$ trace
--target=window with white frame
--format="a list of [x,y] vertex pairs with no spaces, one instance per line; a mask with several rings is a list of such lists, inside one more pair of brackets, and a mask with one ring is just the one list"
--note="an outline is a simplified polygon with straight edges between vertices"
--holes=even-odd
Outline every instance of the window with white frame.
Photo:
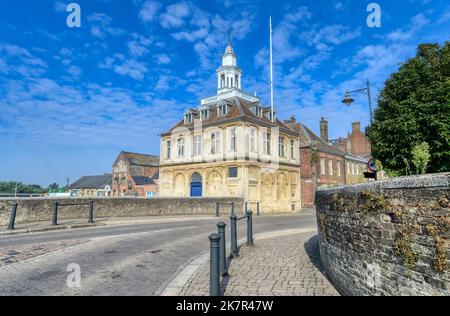
[[336,165],[337,175],[339,178],[341,175],[341,163],[340,161],[336,161]]
[[290,140],[290,153],[291,159],[295,159],[295,142],[294,140]]
[[230,129],[230,133],[229,150],[232,151],[236,151],[236,128],[232,128]]
[[193,118],[193,114],[191,113],[187,114],[185,116],[185,123],[187,124],[192,122]]
[[360,175],[360,167],[358,163],[356,166],[356,175]]
[[281,136],[279,138],[278,148],[279,150],[279,157],[285,157],[285,138]]
[[251,128],[250,131],[250,152],[256,152],[256,130],[253,128]]
[[352,175],[355,175],[355,164],[353,163],[351,163],[352,169]]
[[207,107],[206,109],[202,109],[200,112],[201,116],[201,120],[207,120],[209,117],[209,111]]
[[215,154],[220,153],[220,132],[218,131],[211,133],[211,154]]
[[178,157],[184,157],[184,155],[185,143],[184,138],[180,138],[177,140],[178,150]]
[[333,160],[329,159],[328,162],[328,175],[331,176],[333,175]]
[[219,103],[218,110],[218,115],[221,116],[228,114],[228,107],[227,103],[221,103],[220,105]]
[[197,135],[193,137],[193,144],[194,156],[199,156],[201,155],[202,147],[202,139],[201,135]]
[[271,151],[270,149],[271,147],[271,134],[267,132],[264,132],[263,135],[263,153],[267,155],[270,155]]
[[346,163],[347,174],[351,174],[350,164],[351,163],[347,162]]
[[325,160],[324,158],[320,158],[320,171],[322,175],[325,175],[326,174],[325,169]]
[[170,159],[171,157],[171,140],[168,140],[166,144],[166,159]]

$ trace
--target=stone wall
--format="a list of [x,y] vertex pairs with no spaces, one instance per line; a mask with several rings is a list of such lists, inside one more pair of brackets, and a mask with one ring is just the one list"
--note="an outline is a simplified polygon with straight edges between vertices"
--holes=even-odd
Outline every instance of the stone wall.
[[450,251],[449,247],[450,229],[450,172],[432,175],[405,177],[369,183],[318,190],[316,196],[317,219],[319,232],[321,258],[328,275],[343,294],[356,295],[450,295]]
[[[39,221],[51,221],[52,206],[54,202],[65,203],[76,203],[94,201],[94,218],[151,216],[180,215],[214,215],[216,211],[216,202],[225,203],[235,202],[235,208],[237,213],[243,212],[244,207],[242,198],[234,198],[219,197],[215,198],[154,198],[150,199],[142,198],[94,198],[90,199],[86,198],[20,198],[16,199],[4,198],[0,198],[0,225],[8,225],[11,209],[11,205],[17,200],[18,206],[16,224]],[[71,206],[59,207],[58,216],[59,219],[87,218],[88,214],[88,205],[82,206]],[[231,214],[231,205],[223,205],[221,208],[221,214]]]

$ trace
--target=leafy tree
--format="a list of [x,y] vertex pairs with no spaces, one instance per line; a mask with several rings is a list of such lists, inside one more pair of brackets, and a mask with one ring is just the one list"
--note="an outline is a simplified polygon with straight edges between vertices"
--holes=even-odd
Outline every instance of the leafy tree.
[[58,190],[59,188],[59,184],[55,183],[53,183],[49,185],[47,189],[48,191],[53,190]]
[[422,44],[418,48],[416,57],[409,59],[387,80],[378,100],[378,107],[374,115],[374,122],[367,132],[372,145],[373,156],[381,161],[386,170],[394,173],[405,174],[409,172],[409,162],[413,161],[412,152],[412,147],[425,141],[429,146],[430,159],[427,171],[432,172],[441,172],[450,171],[450,42],[446,42],[442,47],[437,44]]
[[20,182],[8,181],[10,182],[0,182],[0,193],[6,193],[10,194],[15,193],[16,187],[17,184],[17,193],[33,193],[35,194],[44,193],[47,191],[38,185],[30,185],[24,184]]
[[416,173],[419,174],[419,173],[424,174],[426,173],[428,163],[429,163],[430,158],[429,147],[428,143],[424,142],[420,143],[422,144],[418,144],[412,148],[412,161],[414,165],[416,168]]

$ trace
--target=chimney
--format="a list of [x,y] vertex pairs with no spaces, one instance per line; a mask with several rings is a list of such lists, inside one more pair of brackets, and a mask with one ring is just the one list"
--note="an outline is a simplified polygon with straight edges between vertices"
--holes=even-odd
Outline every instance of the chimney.
[[352,132],[360,132],[360,123],[359,121],[357,122],[352,122]]
[[328,142],[328,121],[323,118],[323,116],[320,122],[320,137],[326,142]]

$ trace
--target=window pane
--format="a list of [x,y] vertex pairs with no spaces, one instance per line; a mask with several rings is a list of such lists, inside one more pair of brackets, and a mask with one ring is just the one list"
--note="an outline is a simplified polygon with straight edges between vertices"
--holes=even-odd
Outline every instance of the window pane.
[[234,178],[238,177],[238,168],[236,167],[230,167],[228,170],[228,177],[230,178]]

